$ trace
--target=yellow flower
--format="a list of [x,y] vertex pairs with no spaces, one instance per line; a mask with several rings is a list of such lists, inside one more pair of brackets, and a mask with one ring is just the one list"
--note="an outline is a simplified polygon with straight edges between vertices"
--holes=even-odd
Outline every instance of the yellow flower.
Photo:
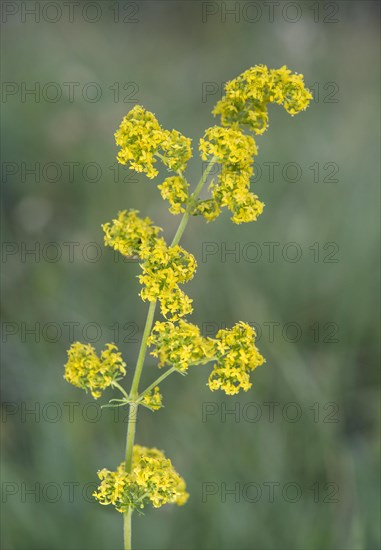
[[94,348],[89,344],[83,344],[79,342],[73,343],[68,351],[68,360],[65,366],[65,372],[64,377],[66,381],[86,391],[89,390],[95,399],[99,398],[103,390],[112,384],[117,378],[126,374],[125,363],[122,359],[121,354],[115,344],[107,344],[106,349],[102,351],[100,357],[98,357]]
[[211,361],[216,361],[209,377],[208,385],[212,391],[221,389],[229,395],[237,394],[241,388],[246,391],[252,387],[249,376],[250,372],[265,362],[255,345],[255,330],[247,324],[242,322],[237,324],[231,329],[220,330],[214,338],[206,338],[201,335],[199,327],[183,320],[175,324],[171,322],[156,322],[148,339],[147,344],[154,347],[150,354],[159,359],[159,368],[167,365],[175,368],[182,373],[186,372],[191,365],[205,364]]
[[186,372],[190,365],[204,364],[211,360],[215,355],[215,342],[210,338],[205,338],[201,336],[199,327],[193,324],[180,320],[177,325],[171,322],[156,322],[153,328],[150,336],[147,342],[149,346],[155,346],[151,354],[152,355],[159,358],[159,368],[168,365],[172,366],[181,372]]
[[309,90],[305,88],[303,75],[291,72],[286,66],[276,69],[269,69],[265,66],[259,65],[247,70],[225,85],[225,95],[217,104],[213,111],[213,115],[220,115],[223,126],[245,126],[256,134],[261,134],[267,129],[268,120],[267,103],[273,103],[283,105],[287,112],[293,115],[307,108],[312,96]]
[[196,269],[196,261],[193,255],[186,251],[181,246],[167,247],[163,239],[157,243],[155,247],[151,250],[147,260],[141,264],[142,270],[142,275],[138,276],[140,281],[144,286],[140,294],[143,300],[154,301],[158,299],[160,302],[162,315],[167,318],[177,319],[182,316],[189,314],[192,310],[191,304],[192,300],[180,289],[178,285],[189,281],[193,276]]
[[192,214],[202,214],[209,222],[217,217],[222,207],[226,206],[232,213],[232,221],[237,224],[245,222],[255,221],[262,212],[264,205],[257,197],[249,191],[250,185],[250,178],[253,173],[253,158],[257,153],[257,148],[253,138],[245,134],[238,128],[227,128],[215,126],[206,130],[204,138],[200,140],[200,148],[203,160],[208,160],[214,156],[221,165],[221,170],[218,176],[218,183],[211,183],[212,199],[198,203]]
[[140,172],[145,172],[149,178],[155,177],[158,172],[153,166],[156,161],[155,156],[160,146],[164,139],[163,131],[154,115],[137,104],[123,119],[115,135],[116,144],[121,147],[117,157],[118,162],[122,164],[130,163],[130,168]]
[[184,213],[186,208],[186,204],[189,199],[188,191],[189,185],[185,178],[180,176],[173,176],[168,178],[160,185],[158,187],[164,200],[168,200],[170,204],[170,208],[169,211],[173,214],[177,214]]
[[165,130],[165,138],[161,144],[161,155],[163,156],[162,161],[171,171],[182,172],[185,170],[188,160],[192,157],[191,143],[191,139],[184,137],[181,133],[176,130],[172,130],[171,132]]
[[264,203],[259,200],[257,196],[252,193],[237,179],[234,188],[230,189],[221,184],[213,190],[213,194],[222,206],[227,206],[233,214],[231,218],[232,221],[237,224],[255,221],[259,215],[263,212],[264,207]]
[[254,139],[250,136],[245,134],[238,128],[228,128],[217,126],[209,127],[205,132],[205,137],[200,140],[200,146],[201,156],[203,160],[207,160],[211,157],[216,157],[217,161],[229,165],[236,165],[240,167],[246,167],[251,165],[253,161],[253,156],[257,154],[257,148]]
[[226,206],[232,213],[232,221],[237,224],[256,220],[263,210],[264,205],[250,190],[250,179],[253,174],[253,157],[258,154],[254,138],[244,133],[244,128],[256,134],[264,133],[268,125],[267,105],[274,102],[284,106],[287,112],[293,115],[307,108],[312,96],[309,90],[304,87],[303,75],[293,73],[285,66],[274,70],[262,65],[258,65],[247,70],[225,85],[225,94],[213,110],[213,115],[221,115],[222,127],[215,126],[206,130],[205,135],[199,142],[202,160],[210,160],[214,156],[221,167],[217,183],[210,186],[212,198],[195,205],[192,215],[201,214],[208,222],[214,220],[219,214],[222,207]]
[[255,345],[255,339],[256,335],[254,329],[244,322],[240,322],[231,329],[221,330],[217,333],[216,338],[219,342],[217,355],[218,359],[209,377],[208,386],[213,391],[221,389],[228,395],[233,395],[238,393],[240,389],[247,391],[252,387],[249,377],[250,372],[258,366],[262,365],[265,361]]
[[155,301],[159,299],[162,313],[166,318],[177,319],[192,312],[192,300],[180,289],[179,285],[188,281],[193,277],[197,266],[194,256],[178,245],[168,247],[164,239],[158,236],[161,229],[153,225],[152,221],[147,217],[143,219],[138,216],[137,210],[119,212],[118,218],[102,226],[105,233],[104,241],[106,245],[110,246],[127,256],[135,256],[141,260],[142,273],[139,277],[140,283],[144,286],[140,294],[142,300]]
[[138,218],[139,211],[135,210],[125,210],[118,213],[118,218],[113,220],[112,223],[106,223],[102,225],[105,234],[104,239],[104,244],[111,247],[126,256],[135,256],[144,258],[158,241],[158,235],[162,228],[154,226],[152,221],[148,217],[142,218]]
[[142,106],[136,105],[123,119],[115,135],[116,144],[121,147],[117,157],[118,162],[124,165],[129,163],[129,168],[141,172],[145,172],[148,177],[152,179],[158,174],[158,170],[154,166],[157,161],[156,156],[160,158],[169,169],[175,171],[183,171],[189,159],[192,155],[191,146],[191,140],[175,130],[169,131],[162,129],[154,114],[146,110]]
[[202,215],[208,222],[212,221],[218,217],[221,212],[220,207],[218,203],[215,199],[207,199],[198,202],[192,211],[192,215]]
[[143,508],[149,501],[156,509],[167,503],[185,504],[189,496],[186,490],[186,483],[175,470],[170,460],[166,458],[163,452],[155,448],[150,449],[142,446],[134,445],[132,468],[130,473],[126,472],[124,462],[119,465],[116,471],[111,471],[104,469],[98,471],[98,476],[101,481],[97,491],[92,494],[101,504],[106,505],[113,504],[117,511],[122,513],[127,511],[129,507],[134,508]]
[[150,392],[146,394],[143,398],[142,403],[149,408],[154,411],[158,410],[163,407],[162,402],[162,396],[160,393],[159,388],[160,387],[156,386],[153,391]]

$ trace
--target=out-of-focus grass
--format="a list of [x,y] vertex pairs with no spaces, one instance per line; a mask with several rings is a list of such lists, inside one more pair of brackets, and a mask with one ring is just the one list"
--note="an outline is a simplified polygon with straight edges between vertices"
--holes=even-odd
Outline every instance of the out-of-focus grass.
[[[70,339],[68,323],[76,323],[75,338],[82,339],[81,330],[86,323],[97,323],[103,330],[97,346],[116,338],[132,370],[141,332],[131,335],[128,330],[144,323],[147,307],[138,300],[137,264],[116,262],[111,250],[104,250],[99,262],[82,261],[80,253],[85,243],[103,241],[100,224],[111,219],[120,208],[136,207],[153,218],[171,237],[178,222],[161,202],[155,184],[138,175],[137,181],[120,181],[129,173],[121,168],[119,181],[114,182],[114,130],[133,103],[114,102],[110,87],[116,82],[136,82],[138,101],[154,112],[167,128],[177,128],[193,139],[197,156],[197,140],[213,121],[210,112],[219,95],[202,102],[202,82],[222,83],[253,64],[263,63],[276,67],[285,64],[319,86],[320,96],[307,112],[292,119],[277,107],[271,108],[269,133],[259,139],[261,176],[253,186],[267,205],[258,223],[233,227],[226,214],[209,226],[199,219],[192,220],[182,243],[195,254],[199,264],[197,276],[187,287],[195,302],[194,322],[230,326],[240,319],[257,323],[263,331],[258,344],[268,363],[254,373],[252,392],[230,398],[210,392],[205,384],[209,368],[194,368],[186,379],[174,376],[163,385],[165,408],[154,415],[142,410],[138,428],[137,443],[164,448],[187,481],[191,497],[186,507],[155,510],[133,520],[135,548],[369,549],[379,547],[378,442],[377,300],[378,294],[377,209],[378,153],[378,69],[376,3],[339,2],[339,24],[313,23],[311,11],[294,24],[283,21],[250,23],[212,18],[203,25],[200,2],[141,2],[138,24],[113,24],[109,16],[92,25],[82,21],[32,24],[11,22],[3,27],[3,80],[13,82],[98,82],[104,92],[100,102],[88,103],[79,96],[74,102],[20,102],[20,96],[9,97],[3,106],[3,162],[47,163],[96,162],[103,168],[99,182],[85,181],[79,172],[72,182],[66,174],[56,183],[16,175],[3,180],[3,241],[30,247],[37,243],[59,242],[64,257],[58,262],[22,260],[19,252],[7,258],[3,267],[3,320],[20,328],[3,343],[3,402],[19,406],[17,414],[6,416],[2,426],[3,460],[3,547],[9,549],[81,549],[121,548],[121,516],[81,497],[84,484],[95,484],[98,467],[113,467],[122,459],[126,425],[123,413],[117,423],[112,411],[104,410],[100,422],[91,422],[94,412],[88,397],[64,382],[62,374]],[[221,483],[244,490],[248,483],[258,483],[263,493],[256,503],[229,495],[221,501]],[[33,335],[22,333],[22,322],[26,328],[57,323],[63,335],[54,343],[54,332],[42,332],[39,342]],[[290,242],[299,244],[303,257],[296,263],[283,260],[280,250]],[[302,168],[301,181],[291,182],[281,177],[281,168],[292,161]],[[303,332],[294,344],[281,337],[285,324],[296,322]],[[286,421],[282,415],[284,404],[297,403],[303,414],[298,422]],[[255,263],[248,261],[243,248],[251,242],[259,243],[264,257]],[[281,496],[287,483],[298,484],[303,493],[295,504]],[[48,422],[42,408],[53,401],[64,414],[58,422]],[[324,243],[338,244],[337,263],[324,263]],[[324,182],[329,161],[338,164],[337,183]],[[335,103],[325,102],[328,81],[339,85]],[[324,408],[328,402],[338,407],[338,423],[323,422],[332,408]],[[269,181],[265,162],[281,163],[274,181]],[[40,403],[39,422],[19,412]],[[208,481],[220,492],[202,501],[202,487]],[[265,260],[269,242],[279,242],[274,263]],[[198,180],[201,168],[196,157],[188,170],[191,181]],[[74,262],[70,262],[64,242],[79,242]],[[143,380],[150,382],[155,376],[154,360],[148,360]],[[216,243],[218,252],[204,260],[205,242]],[[250,422],[254,401],[263,413],[259,422]],[[203,421],[203,406],[208,403],[219,412]],[[67,402],[78,402],[74,422],[69,421]],[[220,250],[234,248],[238,242],[239,256],[223,256]],[[326,483],[334,483],[336,502],[330,502]],[[313,183],[313,163],[320,164],[319,182]],[[274,503],[268,497],[269,482],[276,482]],[[277,404],[273,423],[268,416],[269,402]],[[314,263],[312,245],[319,243],[320,259]],[[22,494],[35,486],[40,499]],[[332,327],[338,329],[333,342],[327,342]],[[221,416],[225,406],[239,415]],[[269,336],[269,323],[274,323],[274,339]],[[70,499],[69,482],[77,483]],[[57,485],[63,493],[53,502]],[[14,496],[6,493],[12,486],[18,491]],[[121,327],[119,339],[114,331],[117,323]]]

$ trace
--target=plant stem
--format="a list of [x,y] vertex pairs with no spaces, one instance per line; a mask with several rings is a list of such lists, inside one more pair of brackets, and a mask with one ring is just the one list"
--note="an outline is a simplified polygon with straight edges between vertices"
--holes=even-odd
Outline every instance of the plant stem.
[[130,398],[129,397],[127,393],[121,385],[115,381],[112,384],[112,386],[114,386],[119,389],[126,399]]
[[154,318],[154,316],[157,300],[150,303],[143,335],[136,366],[131,388],[130,398],[133,402],[137,398],[138,392],[138,388],[141,375],[144,363],[145,356],[147,345],[147,340],[150,334]]
[[[191,196],[191,199],[196,200],[204,185],[213,167],[216,162],[216,157],[213,157],[207,166],[199,182]],[[176,233],[172,242],[171,246],[174,246],[178,244],[188,222],[190,213],[188,208],[184,214]]]
[[124,549],[127,550],[131,550],[132,546],[131,545],[131,533],[132,535],[131,528],[132,510],[130,507],[126,513],[124,513]]
[[139,403],[146,394],[153,389],[166,378],[176,370],[174,367],[172,367],[155,380],[152,384],[145,389],[139,396],[137,403]]
[[[133,450],[135,437],[138,406],[136,400],[138,397],[138,388],[143,368],[147,345],[147,340],[150,334],[152,328],[157,300],[150,303],[135,370],[130,393],[130,399],[128,424],[126,440],[125,465],[126,472],[131,472],[132,466]],[[129,508],[124,514],[124,546],[125,550],[131,550],[131,528],[132,508]],[[217,159],[213,157],[207,166],[195,190],[191,195],[191,199],[196,200],[212,169]],[[170,246],[174,246],[178,244],[187,225],[190,213],[188,208],[183,216],[172,242]],[[159,378],[154,384],[155,385],[160,381],[170,374],[171,369]]]

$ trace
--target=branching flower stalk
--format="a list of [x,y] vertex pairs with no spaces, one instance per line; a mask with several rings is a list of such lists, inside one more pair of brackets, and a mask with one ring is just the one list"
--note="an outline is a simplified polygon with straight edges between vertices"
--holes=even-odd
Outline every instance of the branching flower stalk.
[[[183,216],[170,246],[160,234],[162,230],[147,217],[142,218],[137,210],[124,210],[112,221],[103,225],[104,243],[125,256],[137,258],[142,271],[139,280],[142,285],[141,298],[150,303],[137,361],[129,392],[119,383],[126,374],[126,365],[116,345],[111,343],[98,355],[92,345],[75,342],[70,346],[64,376],[67,381],[91,394],[97,400],[108,386],[120,392],[121,397],[111,399],[103,407],[130,407],[124,459],[114,471],[105,468],[97,472],[101,483],[93,495],[101,505],[113,505],[124,516],[124,549],[131,550],[131,520],[134,509],[139,512],[150,502],[155,508],[167,503],[185,504],[189,496],[184,481],[161,450],[135,445],[136,422],[139,406],[155,411],[162,407],[161,383],[175,371],[185,376],[190,366],[214,363],[207,382],[211,391],[221,390],[230,396],[251,389],[250,372],[265,362],[255,344],[255,330],[242,320],[231,328],[218,331],[215,338],[203,337],[198,327],[185,319],[193,311],[192,301],[179,286],[192,279],[196,269],[196,259],[178,244],[191,216],[201,216],[209,223],[218,217],[224,207],[230,209],[232,222],[237,224],[255,221],[265,206],[250,190],[250,179],[253,174],[253,160],[258,150],[253,135],[262,134],[268,127],[268,103],[278,103],[292,116],[306,109],[313,95],[304,86],[303,76],[292,72],[285,66],[275,70],[260,65],[247,70],[225,86],[225,94],[215,107],[212,114],[221,116],[221,124],[207,129],[199,145],[202,160],[208,162],[199,182],[191,195],[184,171],[192,155],[191,140],[176,130],[169,131],[162,128],[154,114],[137,105],[123,119],[115,135],[116,143],[120,148],[117,158],[120,163],[153,179],[158,175],[157,162],[162,163],[171,174],[158,187],[163,198],[169,202],[171,214]],[[151,355],[158,359],[158,369],[166,367],[165,371],[141,392],[139,386],[148,347]],[[208,180],[210,196],[202,200],[198,197]],[[154,322],[157,303],[163,320]],[[216,164],[220,167],[217,177],[209,178]]]

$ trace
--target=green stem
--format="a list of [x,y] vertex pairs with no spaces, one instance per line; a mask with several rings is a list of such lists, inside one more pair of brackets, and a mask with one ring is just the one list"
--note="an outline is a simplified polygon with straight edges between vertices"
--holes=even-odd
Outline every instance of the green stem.
[[[127,472],[131,472],[132,466],[133,449],[135,437],[138,406],[136,400],[138,397],[138,388],[142,372],[147,346],[147,340],[150,334],[152,328],[157,300],[150,303],[140,348],[129,397],[130,400],[129,415],[126,442],[125,467]],[[124,544],[125,550],[131,550],[131,524],[132,510],[130,507],[124,514]],[[194,202],[196,200],[211,171],[216,161],[214,156],[207,166],[194,192],[192,193],[191,198]],[[190,212],[187,210],[184,214],[171,244],[172,247],[178,244],[182,236],[188,222]],[[171,373],[168,371],[161,378],[163,379]]]
[[[131,472],[132,466],[133,449],[135,436],[137,415],[137,411],[138,405],[135,403],[129,403],[129,413],[127,435],[126,440],[125,463],[125,468],[127,472]],[[124,514],[124,550],[132,550],[131,541],[131,523],[133,509],[130,506]]]
[[124,549],[126,550],[130,550],[132,549],[131,542],[131,528],[132,510],[130,507],[125,514],[124,512]]
[[[216,157],[213,157],[208,164],[199,182],[191,196],[192,204],[196,200],[204,185],[212,169],[216,162]],[[184,231],[189,219],[190,213],[189,209],[187,209],[183,216],[179,226],[172,242],[171,246],[177,245]]]
[[137,409],[138,407],[136,403],[129,403],[128,427],[127,432],[126,440],[125,461],[125,468],[127,472],[131,472],[132,462],[133,448],[135,435],[137,414]]
[[142,398],[159,384],[166,378],[176,370],[173,366],[159,377],[149,386],[140,394],[138,399],[137,399],[136,403],[139,403],[142,399]]
[[189,217],[189,213],[190,212],[186,211],[183,216],[175,235],[171,244],[171,246],[174,246],[178,244],[188,222]]
[[134,375],[131,388],[130,397],[133,402],[138,396],[138,388],[141,375],[144,363],[147,345],[147,340],[150,334],[154,318],[154,315],[157,301],[155,301],[150,303],[143,335],[138,357]]
[[195,190],[192,194],[192,198],[195,199],[197,198],[210,173],[213,167],[217,161],[217,159],[214,155],[211,160],[209,162]]
[[123,395],[124,395],[127,400],[129,397],[127,393],[121,385],[115,381],[113,383],[112,381],[112,386],[114,386],[120,390]]

